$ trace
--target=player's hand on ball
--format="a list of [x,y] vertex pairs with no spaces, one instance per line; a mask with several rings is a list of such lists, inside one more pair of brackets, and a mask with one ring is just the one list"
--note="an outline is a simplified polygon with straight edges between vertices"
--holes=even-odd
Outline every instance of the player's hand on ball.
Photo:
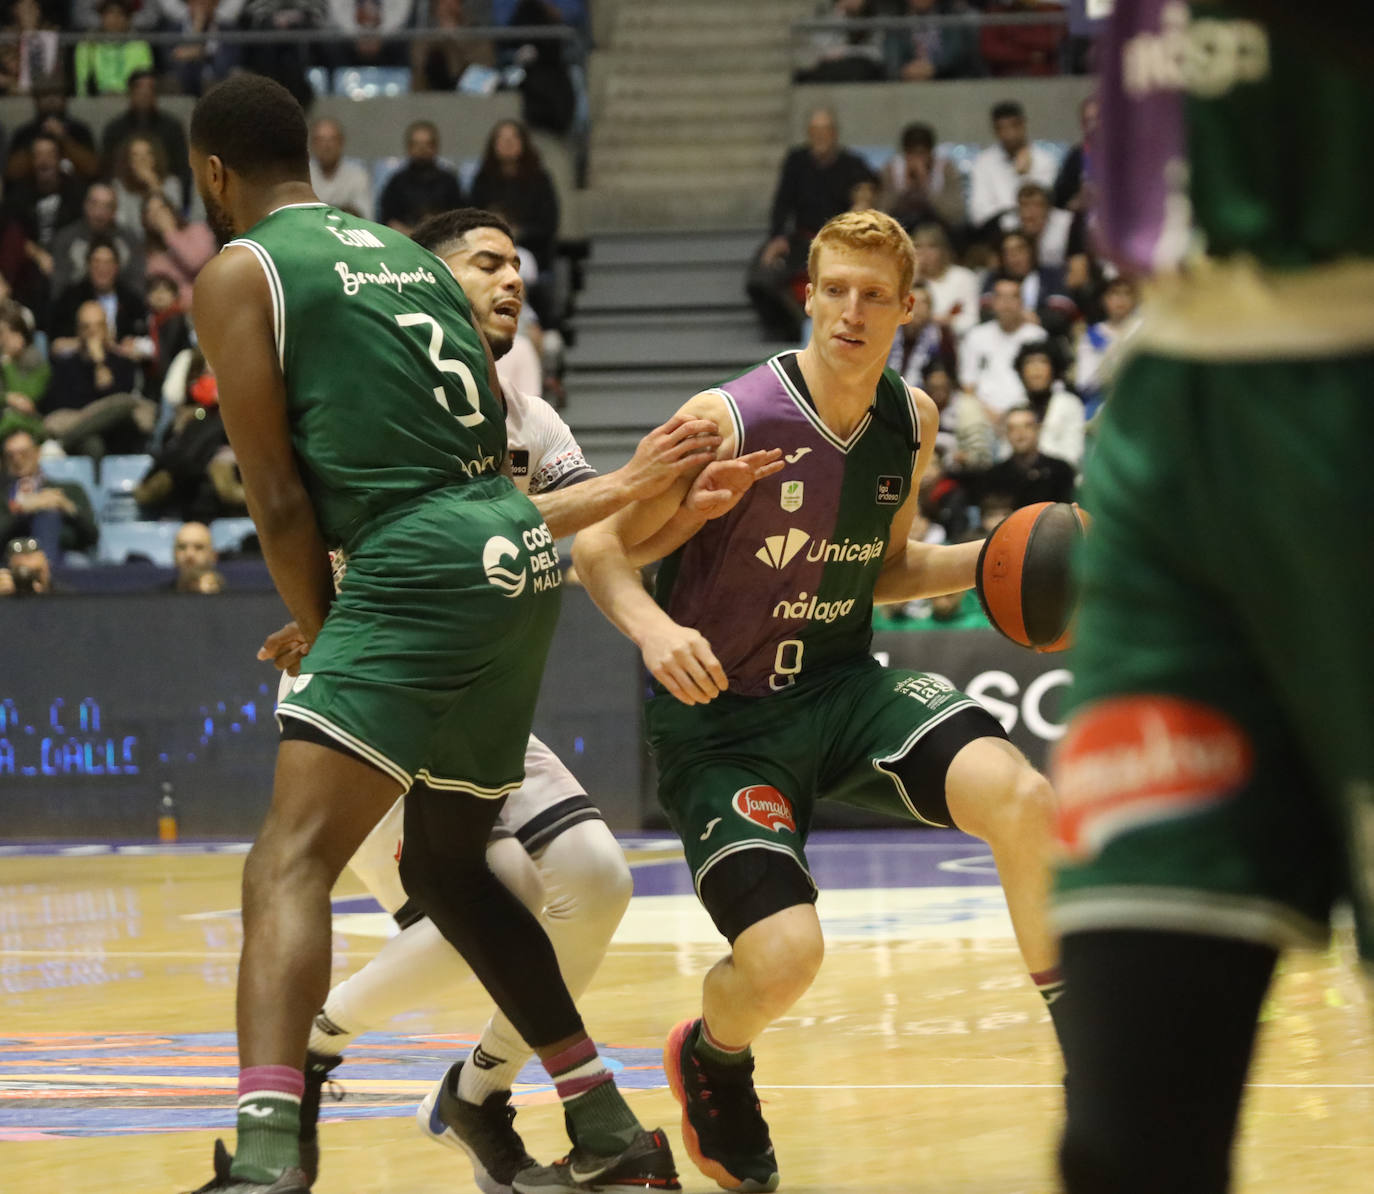
[[711,462],[697,477],[684,502],[689,511],[708,520],[721,517],[732,509],[755,482],[782,469],[781,449],[758,450],[739,458]]
[[716,424],[712,420],[693,418],[679,414],[647,434],[640,442],[625,470],[632,496],[636,500],[651,499],[664,491],[681,475],[703,467],[713,460],[722,440]]
[[708,641],[696,630],[671,623],[647,636],[641,647],[644,663],[654,677],[677,699],[687,705],[709,702],[728,687],[728,680]]
[[294,676],[299,674],[300,663],[310,650],[310,643],[304,636],[294,620],[269,635],[257,652],[257,658],[262,661],[271,661],[278,670],[285,671]]

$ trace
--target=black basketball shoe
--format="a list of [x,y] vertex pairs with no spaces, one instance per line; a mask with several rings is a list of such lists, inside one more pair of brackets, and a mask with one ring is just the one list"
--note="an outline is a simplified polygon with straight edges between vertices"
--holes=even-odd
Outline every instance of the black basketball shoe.
[[568,1156],[550,1166],[533,1166],[518,1173],[511,1186],[515,1194],[584,1194],[589,1191],[653,1190],[680,1191],[681,1187],[666,1135],[660,1130],[642,1130],[622,1152],[602,1157],[575,1145]]
[[687,1154],[700,1171],[725,1189],[749,1192],[771,1192],[777,1189],[780,1180],[774,1151],[754,1086],[752,1060],[736,1066],[705,1067],[693,1049],[701,1019],[680,1022],[671,1032],[664,1050],[664,1067],[672,1093],[683,1107],[682,1132]]
[[484,1194],[510,1194],[516,1174],[537,1164],[527,1151],[513,1125],[516,1112],[509,1104],[510,1092],[494,1092],[480,1105],[459,1098],[453,1093],[457,1085],[457,1077],[463,1062],[452,1066],[416,1110],[416,1122],[422,1134],[434,1141],[460,1150],[467,1155],[473,1166],[476,1183]]

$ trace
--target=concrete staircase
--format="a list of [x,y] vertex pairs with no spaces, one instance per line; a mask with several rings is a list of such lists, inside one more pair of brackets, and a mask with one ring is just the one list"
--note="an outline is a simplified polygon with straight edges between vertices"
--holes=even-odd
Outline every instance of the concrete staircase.
[[569,400],[564,414],[594,465],[603,470],[618,467],[627,459],[640,435],[666,418],[693,394],[745,370],[785,345],[764,342],[744,292],[745,265],[762,240],[762,231],[708,231],[604,234],[594,237],[575,316],[576,342],[568,353],[565,381]]
[[789,25],[813,13],[814,0],[621,0],[606,21],[606,33],[590,64],[592,123],[588,188],[580,196],[584,226],[591,232],[678,227],[691,229],[757,227],[764,223],[788,133],[789,83],[793,62]]

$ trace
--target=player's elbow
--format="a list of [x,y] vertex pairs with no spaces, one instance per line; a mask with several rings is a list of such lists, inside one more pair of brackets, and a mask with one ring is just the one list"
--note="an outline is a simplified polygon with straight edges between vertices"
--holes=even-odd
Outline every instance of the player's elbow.
[[260,537],[268,539],[297,527],[305,519],[315,520],[314,510],[304,486],[297,481],[260,487],[257,493],[249,492],[251,509]]
[[573,564],[579,574],[584,577],[594,571],[597,563],[609,550],[613,550],[618,539],[613,531],[604,524],[596,524],[581,531],[575,536],[572,547],[572,556]]

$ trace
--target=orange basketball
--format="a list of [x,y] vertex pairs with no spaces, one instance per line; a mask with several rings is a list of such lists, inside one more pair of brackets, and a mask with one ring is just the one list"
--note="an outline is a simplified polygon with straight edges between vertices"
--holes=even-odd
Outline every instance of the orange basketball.
[[1060,651],[1071,645],[1071,625],[1076,599],[1070,568],[1071,553],[1088,528],[1088,516],[1076,504],[1041,502],[1018,509],[999,524],[985,541],[977,562],[976,592],[990,623],[1013,642],[1044,652]]

